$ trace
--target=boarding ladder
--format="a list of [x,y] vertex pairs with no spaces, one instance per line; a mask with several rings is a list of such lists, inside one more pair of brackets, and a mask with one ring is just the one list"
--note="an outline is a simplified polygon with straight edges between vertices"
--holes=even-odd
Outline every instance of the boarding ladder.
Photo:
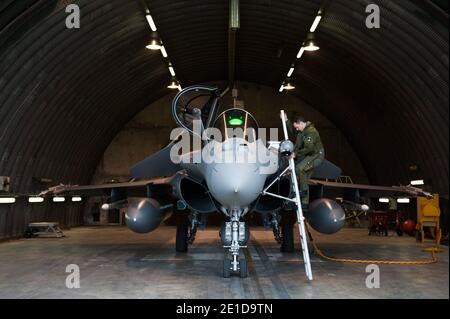
[[[271,183],[263,190],[263,195],[267,195],[279,198],[295,203],[296,206],[297,222],[299,228],[300,240],[301,243],[306,275],[309,280],[313,279],[308,246],[306,230],[305,225],[305,220],[302,209],[300,194],[296,175],[295,168],[294,158],[290,156],[288,167]],[[290,198],[271,193],[267,191],[274,183],[287,173],[290,173],[292,185],[293,185],[295,196],[295,198]],[[284,136],[285,140],[288,140],[288,134],[286,124],[286,118],[284,110],[281,110],[281,116],[283,128]]]

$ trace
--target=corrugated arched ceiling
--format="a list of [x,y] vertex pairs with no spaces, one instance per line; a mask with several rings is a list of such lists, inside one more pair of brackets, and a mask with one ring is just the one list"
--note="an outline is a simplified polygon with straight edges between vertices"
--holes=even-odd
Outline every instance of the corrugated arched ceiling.
[[[0,5],[0,175],[12,176],[12,190],[16,192],[33,192],[32,177],[44,177],[66,183],[85,183],[89,181],[100,157],[111,140],[127,121],[151,102],[170,92],[166,87],[169,80],[167,67],[161,55],[145,49],[151,35],[141,1],[121,0],[70,1],[4,0]],[[292,92],[314,106],[342,130],[359,155],[373,183],[390,184],[404,183],[415,177],[425,177],[434,190],[448,195],[448,96],[448,13],[430,1],[331,0],[315,35],[322,50],[305,55],[295,69],[293,79],[297,88]],[[242,0],[241,5],[241,28],[237,31],[236,54],[236,79],[268,85],[278,89],[323,1],[263,0]],[[227,52],[228,0],[199,0],[185,1],[147,0],[146,4],[150,9],[182,85],[228,79]],[[69,30],[65,25],[65,5],[74,2],[81,7],[81,28]],[[365,6],[374,2],[381,7],[381,29],[365,28]],[[418,171],[409,171],[410,165],[417,165]]]

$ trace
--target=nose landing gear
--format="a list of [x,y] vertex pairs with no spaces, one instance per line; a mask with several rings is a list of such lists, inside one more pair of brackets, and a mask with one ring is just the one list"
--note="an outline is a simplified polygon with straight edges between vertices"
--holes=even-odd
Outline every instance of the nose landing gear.
[[240,258],[237,265],[238,265],[238,270],[236,271],[233,270],[234,264],[233,265],[234,262],[228,257],[223,260],[223,278],[227,278],[231,277],[232,272],[238,273],[240,278],[245,278],[248,276],[248,272],[247,261],[245,258]]
[[240,248],[247,248],[246,244],[247,244],[249,237],[249,229],[245,222],[241,222],[240,219],[243,216],[238,212],[234,210],[230,221],[223,224],[220,232],[220,236],[224,247],[229,249],[228,253],[223,262],[223,278],[229,278],[232,273],[238,273],[241,278],[246,278],[248,275],[248,269],[245,257],[240,257],[239,252]]

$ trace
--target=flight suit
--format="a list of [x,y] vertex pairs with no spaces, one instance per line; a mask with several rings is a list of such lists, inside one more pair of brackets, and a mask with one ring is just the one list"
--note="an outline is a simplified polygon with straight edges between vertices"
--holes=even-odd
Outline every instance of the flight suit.
[[[294,154],[295,152],[296,172],[299,183],[299,188],[302,193],[301,196],[302,204],[308,205],[309,201],[309,189],[308,182],[312,175],[314,168],[319,166],[323,162],[324,156],[324,150],[319,133],[311,122],[307,122],[304,131],[297,133]],[[288,121],[288,127],[291,134],[295,135],[295,130],[292,124]]]

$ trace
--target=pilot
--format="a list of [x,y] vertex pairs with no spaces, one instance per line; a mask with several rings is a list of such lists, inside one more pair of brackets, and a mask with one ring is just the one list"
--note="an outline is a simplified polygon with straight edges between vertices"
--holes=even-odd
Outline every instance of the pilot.
[[297,177],[299,181],[300,194],[303,208],[307,208],[309,203],[309,188],[308,183],[315,167],[319,166],[323,162],[324,156],[324,150],[319,133],[312,123],[306,120],[301,116],[295,116],[293,124],[286,118],[289,132],[291,136],[296,136],[296,141],[293,155],[295,158]]

